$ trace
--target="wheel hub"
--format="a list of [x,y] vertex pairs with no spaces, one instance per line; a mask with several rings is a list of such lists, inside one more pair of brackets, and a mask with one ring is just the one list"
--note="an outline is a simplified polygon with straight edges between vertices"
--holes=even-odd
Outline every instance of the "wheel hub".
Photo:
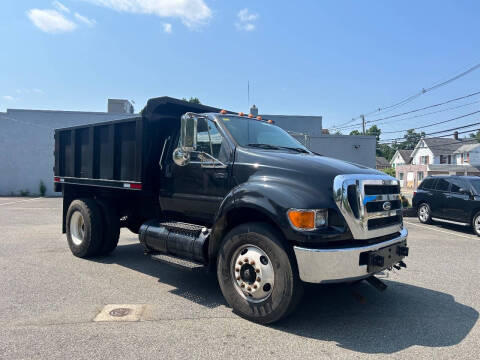
[[258,247],[253,245],[246,245],[238,249],[232,258],[232,278],[235,288],[243,297],[252,302],[258,302],[263,300],[270,296],[274,286],[274,269],[272,264],[266,253]]

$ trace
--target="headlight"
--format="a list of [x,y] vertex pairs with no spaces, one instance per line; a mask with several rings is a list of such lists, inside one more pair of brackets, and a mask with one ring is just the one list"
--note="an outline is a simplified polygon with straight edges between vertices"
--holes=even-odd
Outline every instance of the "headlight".
[[287,212],[287,216],[292,227],[297,230],[303,230],[310,231],[327,226],[328,222],[328,211],[325,209],[289,209]]

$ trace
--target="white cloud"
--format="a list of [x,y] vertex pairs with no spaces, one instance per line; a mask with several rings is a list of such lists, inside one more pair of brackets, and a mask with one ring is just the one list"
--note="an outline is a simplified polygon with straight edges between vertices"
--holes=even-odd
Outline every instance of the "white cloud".
[[246,8],[241,10],[240,10],[238,14],[237,13],[238,20],[235,24],[237,30],[244,31],[252,31],[254,30],[256,26],[254,22],[259,18],[259,14],[257,13],[252,13]]
[[172,24],[168,23],[164,23],[163,25],[162,23],[163,30],[165,33],[170,34],[172,33]]
[[97,22],[93,19],[90,19],[78,13],[75,13],[74,15],[77,20],[85,24],[90,27],[93,27],[96,23]]
[[4,95],[2,98],[7,101],[14,101],[17,99],[12,96],[8,95]]
[[44,92],[44,91],[40,89],[36,88],[33,88],[32,91],[37,94],[42,94],[43,96]]
[[69,13],[70,13],[69,7],[68,9],[64,4],[63,4],[58,1],[53,1],[52,4],[56,9],[62,12]]
[[249,10],[246,8],[239,11],[238,16],[239,20],[243,22],[248,22],[255,21],[260,16],[256,13],[249,13]]
[[120,12],[124,12],[140,14],[150,14],[162,17],[180,18],[185,25],[189,27],[197,27],[206,23],[212,17],[212,11],[203,0],[83,0],[98,5],[113,9]]
[[76,29],[77,25],[73,22],[68,19],[62,14],[55,10],[50,10],[32,9],[27,11],[27,15],[34,25],[41,30],[48,33],[60,33],[72,31]]

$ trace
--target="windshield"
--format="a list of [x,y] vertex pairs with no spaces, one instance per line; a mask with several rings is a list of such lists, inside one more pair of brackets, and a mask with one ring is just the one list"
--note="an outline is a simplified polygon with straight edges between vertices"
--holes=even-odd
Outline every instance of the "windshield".
[[249,146],[254,147],[261,147],[274,149],[277,148],[289,148],[307,151],[305,147],[299,142],[285,131],[279,127],[259,120],[241,117],[231,116],[229,117],[225,116],[220,118],[221,121],[225,126],[238,144],[243,147]]
[[475,190],[476,194],[480,194],[480,179],[475,179],[470,181]]

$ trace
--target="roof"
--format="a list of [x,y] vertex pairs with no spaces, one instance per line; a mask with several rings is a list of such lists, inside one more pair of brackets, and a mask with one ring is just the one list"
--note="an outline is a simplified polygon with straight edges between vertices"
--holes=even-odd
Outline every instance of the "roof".
[[[399,150],[401,149],[397,150],[397,151],[402,159],[403,159],[406,164],[409,164],[411,160],[411,155],[413,151],[414,150]],[[392,159],[393,161],[393,158]]]
[[428,166],[428,170],[431,171],[458,171],[458,172],[462,171],[473,172],[480,172],[480,168],[472,166],[473,165],[465,165],[445,164],[429,164]]
[[383,166],[390,167],[390,163],[386,158],[382,157],[376,157],[376,165],[379,166]]
[[480,147],[480,143],[474,143],[470,144],[465,144],[460,146],[454,153],[462,153],[471,151],[475,150],[475,149]]
[[428,138],[424,138],[422,139],[425,143],[427,147],[431,150],[434,156],[445,155],[452,155],[458,148],[462,146],[463,142],[461,140],[457,140],[450,138],[445,138],[432,137]]

